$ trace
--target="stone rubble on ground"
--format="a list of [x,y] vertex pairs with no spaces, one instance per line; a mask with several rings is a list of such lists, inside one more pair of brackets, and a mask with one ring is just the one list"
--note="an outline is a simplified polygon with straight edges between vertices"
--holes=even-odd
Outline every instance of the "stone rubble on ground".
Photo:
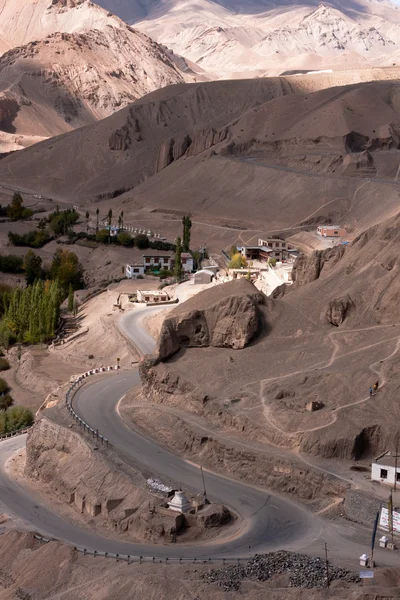
[[[263,555],[256,555],[243,566],[230,565],[222,568],[208,571],[201,575],[207,583],[215,583],[226,591],[235,591],[239,590],[241,582],[248,579],[259,581],[265,581],[276,575],[288,574],[290,587],[307,588],[326,587],[326,565],[325,560],[318,558],[311,558],[307,556],[286,551],[279,551]],[[329,563],[329,581],[340,580],[349,583],[360,582],[357,574],[342,568],[334,567]]]

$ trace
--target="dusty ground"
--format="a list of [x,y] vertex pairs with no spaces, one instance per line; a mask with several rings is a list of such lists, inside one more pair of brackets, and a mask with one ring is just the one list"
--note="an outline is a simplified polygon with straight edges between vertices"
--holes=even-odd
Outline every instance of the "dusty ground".
[[301,590],[288,588],[285,578],[277,577],[263,583],[247,581],[243,583],[240,592],[225,592],[214,584],[207,584],[200,576],[210,568],[199,565],[164,565],[116,563],[110,559],[87,557],[77,554],[68,546],[57,543],[43,545],[33,540],[31,534],[21,534],[14,531],[0,536],[0,562],[2,566],[2,577],[0,583],[0,599],[7,600],[22,598],[30,600],[124,600],[128,597],[133,600],[145,599],[150,600],[195,600],[201,598],[212,600],[230,600],[245,598],[249,600],[260,600],[266,597],[270,600],[322,600],[328,597],[335,600],[376,600],[383,598],[391,600],[399,597],[399,574],[397,569],[376,570],[374,583],[366,581],[363,586],[335,583],[328,594],[325,590]]

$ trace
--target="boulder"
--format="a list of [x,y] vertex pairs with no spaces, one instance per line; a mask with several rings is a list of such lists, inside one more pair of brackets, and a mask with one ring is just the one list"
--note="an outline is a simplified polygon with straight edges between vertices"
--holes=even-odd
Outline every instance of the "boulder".
[[165,360],[180,350],[181,347],[205,347],[210,346],[237,349],[244,348],[254,337],[261,328],[262,323],[259,305],[263,303],[265,298],[250,282],[243,279],[233,281],[210,289],[200,293],[172,311],[163,324],[160,334],[157,351],[159,360]]
[[346,317],[349,311],[355,306],[353,301],[349,295],[343,296],[345,297],[335,299],[330,302],[326,312],[326,317],[329,323],[337,327],[342,324]]

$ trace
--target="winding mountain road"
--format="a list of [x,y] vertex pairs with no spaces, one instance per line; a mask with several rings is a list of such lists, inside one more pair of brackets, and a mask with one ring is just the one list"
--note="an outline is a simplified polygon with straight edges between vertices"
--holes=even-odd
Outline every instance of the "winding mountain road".
[[[261,489],[206,471],[205,476],[207,491],[210,500],[225,504],[244,519],[244,526],[228,540],[216,540],[211,543],[184,547],[185,556],[197,557],[230,556],[247,556],[250,548],[252,552],[285,547],[299,549],[309,545],[320,536],[322,525],[321,520],[293,502],[272,495]],[[115,408],[123,395],[140,382],[137,368],[100,379],[94,379],[79,390],[74,399],[75,410],[95,429],[99,429],[124,456],[142,465],[145,472],[161,477],[165,481],[199,493],[203,491],[199,467],[174,455],[140,434],[128,428],[120,418]],[[135,544],[104,537],[83,529],[58,515],[35,499],[15,481],[8,476],[4,466],[10,456],[25,445],[26,435],[2,443],[0,450],[0,502],[4,511],[15,516],[21,526],[54,538],[91,549],[113,553],[154,556],[178,556],[183,550],[176,546],[157,546],[145,544]],[[152,352],[155,344],[153,339],[142,326],[143,317],[161,309],[138,310],[124,314],[120,322],[121,329],[143,353]]]

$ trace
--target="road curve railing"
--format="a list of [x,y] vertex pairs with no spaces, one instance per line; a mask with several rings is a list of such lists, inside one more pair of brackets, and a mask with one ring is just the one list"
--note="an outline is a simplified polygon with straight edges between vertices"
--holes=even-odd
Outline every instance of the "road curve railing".
[[14,437],[28,433],[31,427],[27,427],[27,428],[22,429],[0,435],[0,441],[6,440],[12,437]]
[[73,398],[76,392],[85,382],[87,378],[95,374],[119,370],[121,366],[117,365],[115,366],[101,367],[92,369],[78,376],[72,383],[66,393],[65,402],[66,400],[66,406],[70,414],[78,424],[80,426],[103,444],[109,446],[111,445],[108,439],[97,430],[95,430],[87,423],[82,419],[79,416],[74,409],[72,403]]
[[[242,557],[238,558],[234,557],[203,557],[199,558],[183,556],[183,557],[178,556],[174,557],[168,556],[163,557],[159,556],[142,556],[127,554],[122,554],[103,551],[99,551],[85,548],[81,546],[74,546],[74,550],[87,556],[102,557],[109,559],[113,559],[117,562],[121,561],[129,564],[138,563],[140,564],[147,563],[171,565],[184,564],[194,564],[205,565],[220,564],[224,565],[233,564],[238,565],[247,563],[251,556],[246,558]],[[44,544],[60,541],[59,540],[44,537],[34,533],[34,539]]]

